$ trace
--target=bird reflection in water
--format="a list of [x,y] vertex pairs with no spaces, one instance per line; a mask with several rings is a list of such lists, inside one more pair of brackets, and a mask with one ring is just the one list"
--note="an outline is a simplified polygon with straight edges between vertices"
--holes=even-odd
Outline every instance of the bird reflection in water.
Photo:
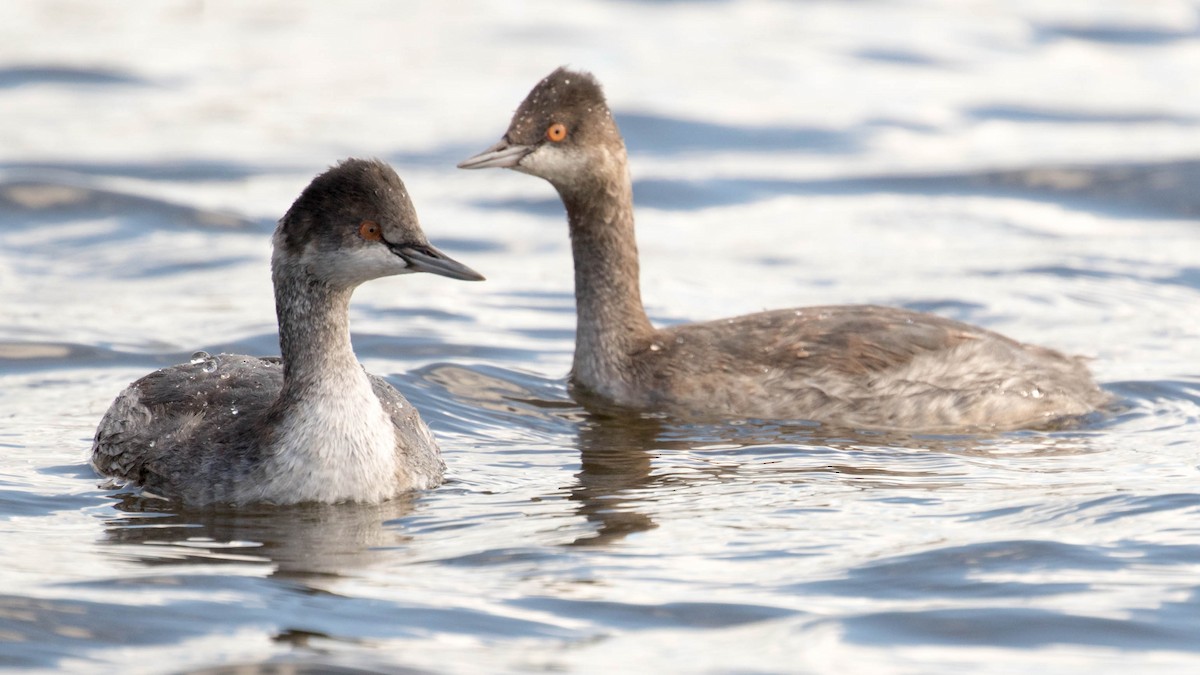
[[[995,460],[1071,455],[1098,451],[1090,442],[1087,420],[1055,431],[1002,433],[925,434],[908,432],[851,429],[804,421],[742,420],[719,423],[694,423],[677,420],[663,414],[631,412],[576,394],[573,401],[563,380],[495,367],[439,364],[417,371],[415,403],[444,417],[439,421],[469,435],[497,433],[514,441],[564,446],[572,436],[581,456],[575,484],[565,488],[578,513],[595,529],[570,541],[569,545],[593,546],[606,545],[657,527],[655,519],[663,495],[698,488],[701,484],[741,480],[808,485],[818,481],[835,481],[861,489],[891,489],[918,484],[927,489],[961,486],[963,468],[959,461],[947,461],[947,455]],[[1039,471],[1052,472],[1054,467],[1040,466]]]
[[[108,542],[122,547],[122,552],[149,566],[187,564],[231,564],[262,563],[274,566],[270,577],[292,581],[313,592],[327,592],[322,582],[337,579],[352,571],[364,569],[387,556],[386,549],[402,546],[409,538],[403,531],[388,526],[388,522],[410,515],[419,496],[405,495],[381,504],[307,504],[278,507],[264,505],[231,509],[180,510],[178,504],[135,494],[122,495],[115,507],[125,515],[108,521],[105,535]],[[142,545],[136,550],[128,545]]]

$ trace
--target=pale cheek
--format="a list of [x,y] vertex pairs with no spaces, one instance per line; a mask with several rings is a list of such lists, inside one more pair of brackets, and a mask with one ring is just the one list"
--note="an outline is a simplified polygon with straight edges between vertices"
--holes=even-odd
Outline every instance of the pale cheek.
[[543,178],[557,185],[569,185],[575,182],[580,172],[586,169],[586,163],[581,156],[552,145],[544,145],[524,158],[516,169]]
[[310,270],[316,275],[333,285],[343,287],[353,287],[373,279],[410,272],[407,263],[380,244],[349,251],[326,252],[318,255],[307,256]]

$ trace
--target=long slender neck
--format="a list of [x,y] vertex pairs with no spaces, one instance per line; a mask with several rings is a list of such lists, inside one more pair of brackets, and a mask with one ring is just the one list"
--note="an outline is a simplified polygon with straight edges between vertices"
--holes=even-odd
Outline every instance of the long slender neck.
[[284,376],[284,384],[280,400],[302,398],[317,388],[363,377],[361,368],[352,349],[349,327],[349,304],[353,289],[337,289],[302,273],[299,266],[277,265],[273,272]]
[[588,184],[559,189],[567,213],[574,260],[577,313],[576,349],[574,358],[575,374],[587,385],[600,390],[603,379],[619,376],[639,342],[651,334],[654,330],[645,312],[640,293],[638,252],[635,238],[631,183],[622,147],[620,153],[606,155],[607,162],[588,175]]
[[334,502],[348,500],[379,501],[396,493],[399,467],[394,425],[373,389],[372,382],[352,352],[348,313],[352,289],[333,287],[305,273],[303,265],[276,259],[273,269],[284,378],[281,392],[266,417],[272,439],[267,450],[271,462],[260,483],[245,486],[248,496],[273,500]]

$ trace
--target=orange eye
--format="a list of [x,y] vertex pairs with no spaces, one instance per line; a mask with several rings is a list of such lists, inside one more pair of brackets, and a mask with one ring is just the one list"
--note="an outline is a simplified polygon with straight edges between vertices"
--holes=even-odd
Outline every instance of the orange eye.
[[362,238],[369,241],[378,241],[382,240],[382,229],[379,224],[374,221],[368,220],[363,220],[359,227],[359,233]]
[[546,138],[552,142],[558,143],[565,139],[567,135],[567,128],[561,123],[554,123],[549,126],[546,131]]

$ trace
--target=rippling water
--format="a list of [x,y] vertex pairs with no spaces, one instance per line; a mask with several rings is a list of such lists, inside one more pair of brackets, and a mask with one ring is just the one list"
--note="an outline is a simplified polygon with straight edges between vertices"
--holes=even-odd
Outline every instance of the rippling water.
[[[1200,191],[1200,40],[1198,3],[610,2],[298,6],[284,2],[5,3],[0,18],[0,280],[0,667],[60,672],[342,672],[1194,672],[1200,661]],[[561,209],[549,185],[514,173],[454,171],[453,163],[495,142],[527,89],[559,63],[592,69],[605,84],[632,153],[646,300],[659,324],[808,304],[872,302],[935,312],[1085,356],[1121,407],[1074,429],[989,436],[887,435],[772,422],[696,425],[658,418],[612,419],[585,413],[565,392],[574,328],[569,251]],[[385,505],[187,512],[104,485],[85,464],[95,423],[127,381],[200,350],[277,354],[267,262],[272,224],[313,174],[345,155],[377,155],[397,165],[433,242],[490,277],[485,285],[418,276],[373,282],[357,293],[352,318],[358,356],[417,404],[441,441],[450,473],[446,486]]]

